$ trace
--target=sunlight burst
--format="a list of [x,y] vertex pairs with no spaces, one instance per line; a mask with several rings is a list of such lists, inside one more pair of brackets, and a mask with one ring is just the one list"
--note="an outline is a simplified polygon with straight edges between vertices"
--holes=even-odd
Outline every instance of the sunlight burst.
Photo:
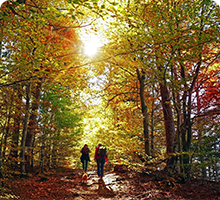
[[96,35],[90,35],[90,37],[88,37],[88,38],[84,43],[84,52],[87,56],[91,56],[90,57],[95,55],[97,52],[99,47],[101,47],[103,45],[101,41],[100,42],[100,38]]

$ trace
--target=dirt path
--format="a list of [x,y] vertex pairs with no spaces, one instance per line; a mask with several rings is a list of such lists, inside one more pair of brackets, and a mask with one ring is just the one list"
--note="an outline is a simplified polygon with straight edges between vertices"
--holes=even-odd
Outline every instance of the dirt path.
[[[0,190],[0,199],[7,199],[36,200],[104,200],[141,200],[152,199],[150,200],[167,199],[191,200],[198,199],[216,199],[220,200],[220,184],[196,179],[183,184],[178,183],[178,181],[172,177],[168,177],[164,179],[161,178],[160,174],[152,174],[140,173],[132,171],[120,172],[115,172],[111,171],[105,172],[105,175],[102,181],[99,180],[94,170],[88,171],[88,178],[87,183],[82,183],[82,170],[76,169],[62,169],[64,168],[54,171],[50,171],[43,175],[32,175],[29,179],[20,178],[20,177],[8,179],[6,183],[7,192],[2,193]],[[1,198],[8,194],[7,198]]]
[[80,196],[74,199],[118,199],[122,197],[123,196],[124,198],[128,197],[126,193],[127,193],[129,186],[129,181],[122,177],[114,173],[110,172],[105,174],[103,180],[99,180],[97,177],[96,172],[91,171],[93,172],[88,172],[88,178],[87,183],[81,183],[77,184],[74,188],[71,189],[73,193],[77,194]]
[[88,199],[101,199],[105,200],[110,199],[130,199],[127,193],[130,187],[129,180],[129,176],[124,177],[120,175],[113,172],[106,172],[103,180],[99,180],[97,176],[95,171],[88,171],[88,178],[87,183],[82,183],[82,170],[70,170],[68,171],[51,174],[46,175],[48,176],[34,176],[28,179],[22,179],[18,178],[8,182],[9,193],[14,195],[13,198],[16,199],[32,200],[45,199],[55,200],[62,199],[73,199],[77,200]]

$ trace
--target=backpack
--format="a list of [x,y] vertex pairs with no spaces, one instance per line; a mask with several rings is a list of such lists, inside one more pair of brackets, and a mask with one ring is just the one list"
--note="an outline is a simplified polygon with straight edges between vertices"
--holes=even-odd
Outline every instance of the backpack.
[[82,154],[88,154],[89,152],[89,148],[87,147],[83,147],[82,152]]
[[99,146],[99,148],[97,154],[98,156],[102,157],[106,157],[107,153],[107,150],[105,146],[103,145]]

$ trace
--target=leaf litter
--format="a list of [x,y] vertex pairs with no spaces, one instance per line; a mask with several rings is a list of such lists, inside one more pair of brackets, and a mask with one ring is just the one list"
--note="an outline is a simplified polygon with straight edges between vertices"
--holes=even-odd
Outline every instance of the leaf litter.
[[220,183],[196,179],[192,179],[183,184],[184,183],[178,183],[177,179],[171,177],[163,178],[154,178],[160,176],[155,172],[150,174],[133,171],[125,171],[121,172],[115,171],[106,171],[103,180],[99,180],[95,171],[88,171],[88,179],[86,183],[82,183],[82,170],[66,168],[61,168],[56,170],[51,170],[42,175],[33,175],[27,179],[16,177],[8,179],[5,184],[6,191],[0,193],[0,199],[11,199],[34,200],[59,200],[63,199],[84,200],[82,199],[91,200],[110,200],[125,199],[123,200],[169,199],[191,200],[198,199],[220,199]]

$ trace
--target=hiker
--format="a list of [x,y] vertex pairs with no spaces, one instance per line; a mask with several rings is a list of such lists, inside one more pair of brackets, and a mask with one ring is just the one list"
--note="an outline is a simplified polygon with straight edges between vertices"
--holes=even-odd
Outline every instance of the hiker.
[[81,162],[82,162],[82,166],[85,173],[87,171],[88,163],[89,161],[90,163],[90,158],[89,153],[91,152],[87,144],[85,144],[83,148],[82,148],[80,152],[82,153],[82,154],[80,158]]
[[107,163],[108,157],[107,150],[105,146],[100,143],[99,143],[97,147],[96,148],[95,152],[95,156],[94,158],[97,163],[97,174],[99,179],[102,179],[104,175],[104,164]]

